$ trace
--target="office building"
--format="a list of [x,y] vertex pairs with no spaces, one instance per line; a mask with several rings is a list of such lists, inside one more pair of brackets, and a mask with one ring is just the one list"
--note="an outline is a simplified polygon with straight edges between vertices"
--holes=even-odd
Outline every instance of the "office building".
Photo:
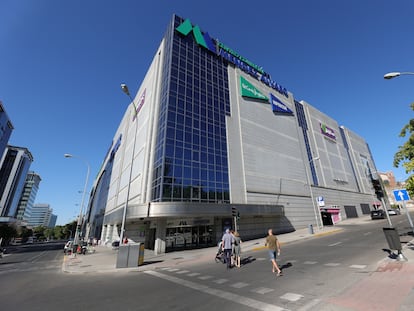
[[8,143],[9,139],[14,128],[6,112],[2,102],[0,100],[0,157],[4,152]]
[[0,215],[5,222],[9,221],[6,219],[15,219],[16,217],[18,205],[20,199],[25,185],[26,177],[33,159],[32,155],[28,149],[23,147],[18,147],[8,145],[0,161]]
[[117,130],[93,187],[89,209],[104,210],[101,239],[106,242],[117,240],[123,234],[133,241],[141,242],[158,253],[176,249],[216,245],[226,228],[234,228],[236,222],[241,235],[246,239],[265,236],[268,228],[273,228],[276,233],[292,231],[310,225],[321,226],[323,221],[321,211],[335,214],[337,219],[368,214],[374,197],[370,171],[377,171],[370,151],[364,139],[303,100],[296,100],[292,93],[272,79],[271,75],[235,50],[215,39],[188,20],[174,16],[164,36],[133,102],[129,105]]
[[43,203],[41,204],[37,203],[39,204],[34,204],[32,209],[30,218],[27,220],[28,226],[33,227],[43,226],[44,227],[48,227],[50,226],[53,210],[50,206],[49,204],[45,204]]
[[22,194],[19,202],[16,216],[17,220],[23,221],[27,221],[30,217],[32,208],[35,201],[41,178],[36,172],[30,171],[27,175]]
[[54,214],[51,214],[50,220],[48,226],[50,228],[54,228],[56,226],[57,218],[58,216]]

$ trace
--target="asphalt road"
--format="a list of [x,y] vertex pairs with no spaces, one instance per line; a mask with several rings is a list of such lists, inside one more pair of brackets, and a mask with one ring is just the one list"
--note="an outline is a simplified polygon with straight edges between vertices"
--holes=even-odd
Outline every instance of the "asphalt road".
[[[261,250],[243,254],[244,264],[240,269],[227,270],[225,266],[212,260],[208,262],[196,261],[189,265],[177,267],[173,266],[152,271],[104,274],[89,274],[75,275],[62,273],[63,246],[57,250],[50,246],[23,252],[14,252],[0,260],[0,303],[3,310],[139,310],[297,310],[301,311],[320,310],[320,306],[329,298],[342,292],[375,270],[379,261],[389,255],[384,249],[388,248],[382,229],[387,226],[386,220],[378,220],[362,225],[347,225],[343,232],[319,238],[302,240],[283,246],[279,262],[283,267],[284,275],[278,278],[272,273],[266,250]],[[392,217],[393,223],[402,233],[407,231],[408,223],[404,215]]]

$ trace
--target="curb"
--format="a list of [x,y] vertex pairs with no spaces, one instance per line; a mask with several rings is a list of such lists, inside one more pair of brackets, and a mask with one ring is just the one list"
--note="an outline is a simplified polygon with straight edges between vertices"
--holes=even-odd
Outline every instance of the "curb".
[[[301,238],[300,240],[307,239],[315,238],[320,237],[327,236],[329,235],[338,233],[344,230],[343,228],[339,228],[341,229],[337,229],[330,231],[326,232],[316,233],[312,235],[306,236]],[[253,251],[260,251],[268,248],[265,246],[258,246],[260,247],[255,247],[250,250]],[[289,244],[293,242],[297,242],[299,240],[290,240],[292,241],[280,242],[281,245],[284,245]]]

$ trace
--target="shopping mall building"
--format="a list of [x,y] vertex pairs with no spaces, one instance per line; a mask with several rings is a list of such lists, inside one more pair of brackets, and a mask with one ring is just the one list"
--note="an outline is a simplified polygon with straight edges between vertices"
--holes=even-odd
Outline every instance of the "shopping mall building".
[[322,224],[321,210],[331,212],[333,221],[369,213],[370,207],[376,200],[371,182],[372,172],[376,172],[375,163],[365,140],[306,102],[296,100],[288,90],[272,79],[271,75],[227,45],[215,39],[188,20],[174,15],[134,100],[127,109],[112,142],[93,187],[88,214],[88,235],[109,243],[120,238],[122,230],[129,239],[161,252],[177,249],[216,245],[226,227],[234,227],[233,214],[237,215],[238,230],[243,239],[262,237],[270,227],[279,233]]

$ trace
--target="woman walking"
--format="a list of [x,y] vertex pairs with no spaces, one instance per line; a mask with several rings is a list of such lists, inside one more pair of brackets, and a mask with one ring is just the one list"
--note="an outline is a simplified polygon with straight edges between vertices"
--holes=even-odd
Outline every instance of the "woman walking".
[[281,254],[280,253],[280,244],[276,236],[274,235],[273,234],[272,229],[268,229],[268,235],[266,238],[265,246],[267,246],[271,263],[272,263],[272,271],[274,274],[277,270],[277,276],[281,276],[282,272],[278,265],[276,261],[276,256]]
[[239,268],[241,267],[241,256],[240,258],[241,250],[241,244],[242,242],[239,233],[236,231],[234,234],[234,254],[235,266]]

